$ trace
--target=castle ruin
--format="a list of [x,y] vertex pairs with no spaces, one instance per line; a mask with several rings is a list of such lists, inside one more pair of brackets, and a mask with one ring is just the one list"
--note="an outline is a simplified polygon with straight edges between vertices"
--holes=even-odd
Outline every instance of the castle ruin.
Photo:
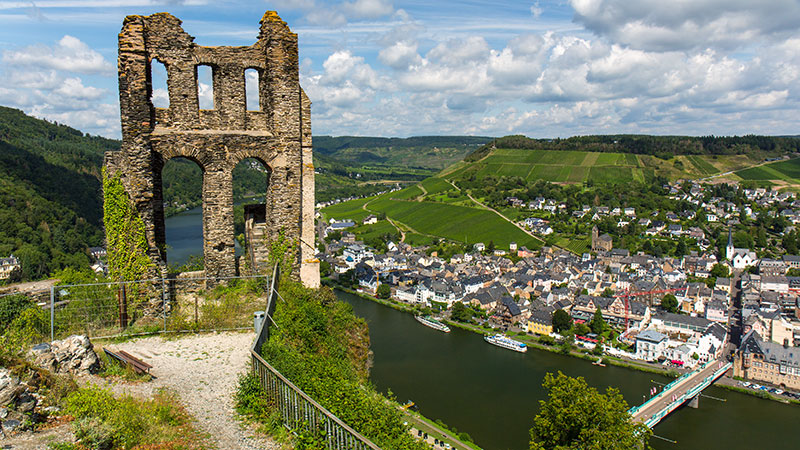
[[[275,12],[269,11],[263,16],[257,41],[251,46],[229,47],[201,47],[182,29],[180,20],[167,13],[126,17],[119,35],[119,83],[122,137],[122,149],[105,153],[105,166],[110,175],[118,174],[145,225],[149,259],[163,271],[166,266],[164,207],[161,173],[165,163],[171,158],[182,157],[193,161],[203,170],[202,201],[205,275],[214,279],[236,275],[232,174],[234,167],[245,158],[255,158],[269,170],[266,200],[263,210],[265,242],[273,241],[282,235],[296,244],[296,254],[292,255],[296,275],[309,287],[319,286],[319,264],[314,258],[314,175],[310,118],[310,102],[299,83],[297,37]],[[156,60],[166,66],[169,108],[157,108],[153,106],[151,64]],[[199,109],[198,66],[208,66],[212,69],[214,101],[213,109]],[[246,104],[245,70],[256,69],[258,76],[259,110],[249,111]]]

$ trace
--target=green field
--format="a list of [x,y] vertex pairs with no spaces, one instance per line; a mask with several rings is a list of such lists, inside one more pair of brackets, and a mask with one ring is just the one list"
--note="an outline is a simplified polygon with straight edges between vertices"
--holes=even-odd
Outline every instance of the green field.
[[795,180],[800,180],[800,158],[796,158],[790,160],[777,162],[770,164],[769,167],[785,175],[789,178]]
[[[530,181],[541,180],[556,182],[578,183],[590,180],[598,182],[621,183],[637,180],[644,180],[645,174],[642,170],[643,166],[638,157],[632,154],[574,151],[507,149],[497,149],[480,162],[474,164],[477,175],[481,177],[492,176],[514,176],[524,178]],[[449,174],[448,178],[456,177],[466,169],[462,168]]]
[[414,199],[424,194],[418,185],[413,185],[397,191],[387,194],[390,197],[396,199]]
[[780,180],[784,178],[782,174],[766,166],[759,166],[735,172],[740,177],[745,180]]
[[740,170],[735,172],[736,175],[745,180],[754,180],[758,181],[775,180],[784,181],[791,184],[800,184],[800,157],[795,159],[780,161],[746,169]]
[[703,175],[710,175],[720,172],[717,168],[701,157],[696,155],[689,155],[685,157],[698,169]]
[[357,222],[361,222],[365,218],[372,213],[363,209],[363,205],[372,199],[372,197],[352,200],[330,206],[322,209],[323,215],[327,218],[332,218],[338,220],[343,220],[348,219]]
[[387,220],[381,220],[374,224],[368,225],[361,225],[347,230],[356,234],[357,239],[366,241],[367,240],[387,234],[398,234],[398,230]]
[[[432,177],[424,180],[420,183],[424,188],[427,191],[428,195],[432,195],[448,191],[454,189],[452,185],[442,178]],[[393,196],[395,198],[399,197]]]
[[514,242],[532,249],[541,247],[541,242],[529,236],[491,211],[475,208],[438,203],[426,202],[415,202],[394,200],[382,195],[368,205],[369,209],[376,212],[382,212],[397,222],[423,234],[443,237],[452,240],[473,244],[479,242],[487,243],[493,241],[498,248],[507,249],[510,243]]

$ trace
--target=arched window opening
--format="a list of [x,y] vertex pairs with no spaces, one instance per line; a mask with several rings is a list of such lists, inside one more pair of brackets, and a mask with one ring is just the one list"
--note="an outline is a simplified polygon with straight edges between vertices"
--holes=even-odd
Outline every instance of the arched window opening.
[[211,110],[215,109],[213,81],[214,76],[212,67],[208,65],[198,65],[196,69],[199,109],[204,110]]
[[245,69],[246,109],[249,111],[261,111],[259,93],[259,72],[255,69]]
[[159,108],[169,108],[170,105],[168,87],[167,81],[168,77],[166,66],[158,60],[154,59],[151,62],[151,85],[150,100],[154,107]]
[[247,158],[239,162],[233,171],[234,221],[234,227],[236,239],[236,256],[243,256],[244,260],[240,263],[240,267],[249,267],[257,271],[265,261],[266,255],[267,222],[266,213],[267,194],[270,174],[270,169],[257,159]]
[[167,260],[172,271],[180,272],[196,270],[202,270],[203,258],[203,222],[202,197],[203,171],[197,163],[189,159],[179,157],[168,160],[162,170],[162,189],[164,206],[167,253]]

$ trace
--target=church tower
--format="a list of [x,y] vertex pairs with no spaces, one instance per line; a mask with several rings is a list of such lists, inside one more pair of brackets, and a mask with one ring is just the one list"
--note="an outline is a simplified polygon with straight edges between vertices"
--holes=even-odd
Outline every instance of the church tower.
[[732,261],[733,259],[734,254],[735,250],[733,243],[732,236],[732,232],[731,228],[729,228],[729,232],[727,245],[726,250],[726,259]]

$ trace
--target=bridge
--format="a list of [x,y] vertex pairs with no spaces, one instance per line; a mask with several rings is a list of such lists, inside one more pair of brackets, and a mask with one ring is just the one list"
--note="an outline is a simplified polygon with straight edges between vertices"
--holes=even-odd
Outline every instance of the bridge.
[[715,360],[704,364],[694,371],[683,375],[665,386],[661,392],[651,398],[641,405],[631,408],[629,412],[634,422],[643,422],[648,428],[652,428],[673,411],[688,401],[690,407],[697,408],[701,392],[712,384],[728,370],[733,366],[731,361]]

